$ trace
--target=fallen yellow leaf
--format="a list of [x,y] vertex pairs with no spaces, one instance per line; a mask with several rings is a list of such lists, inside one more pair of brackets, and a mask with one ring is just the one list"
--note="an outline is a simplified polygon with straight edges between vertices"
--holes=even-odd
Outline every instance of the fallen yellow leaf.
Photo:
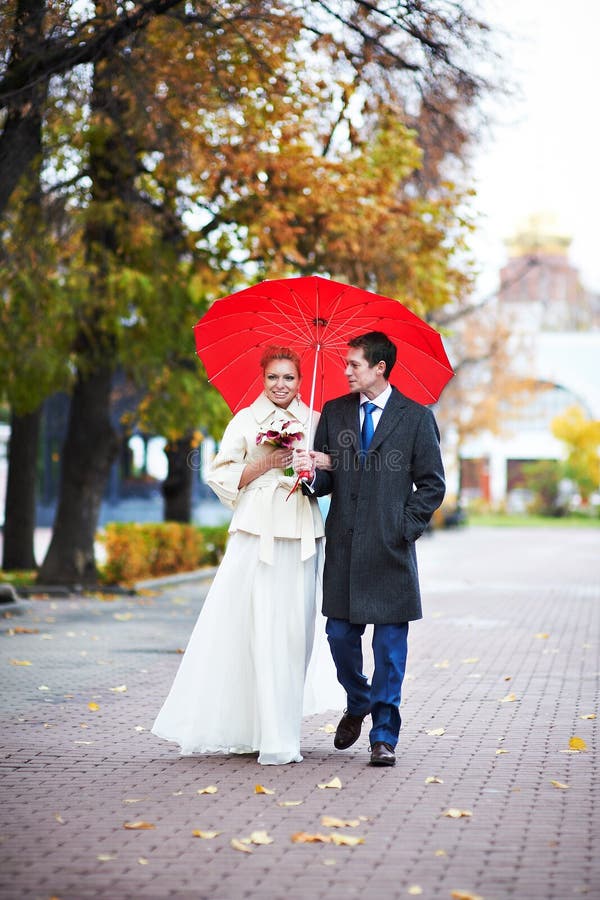
[[478,657],[471,657],[461,660],[465,664],[473,664],[479,662],[480,658]]
[[354,836],[343,834],[333,833],[329,836],[331,843],[336,845],[353,846],[366,843],[363,837]]
[[425,780],[425,784],[442,784],[444,783],[442,779],[437,776],[428,776]]
[[451,897],[455,900],[485,900],[481,895],[477,895],[472,893],[460,890],[455,890],[451,892]]
[[360,823],[359,819],[346,820],[338,818],[332,816],[324,815],[321,820],[321,824],[325,827],[335,828],[340,827],[357,827]]
[[147,858],[141,857],[136,861],[141,865],[147,865],[149,861]]
[[515,702],[518,699],[514,693],[510,693],[505,696],[497,701],[501,703]]
[[430,736],[441,736],[446,733],[445,732],[445,728],[441,727],[440,728],[432,729],[426,731],[426,733]]
[[113,616],[116,620],[121,621],[127,621],[133,618],[133,613],[129,612],[125,612],[127,613],[117,613],[113,614]]
[[99,854],[96,858],[98,861],[103,862],[109,861],[117,858],[117,856],[116,855],[106,854]]
[[319,728],[318,730],[323,732],[329,734],[335,733],[336,729],[336,728],[333,724],[329,723],[326,724],[326,725]]
[[218,792],[218,788],[214,785],[210,785],[197,791],[198,794],[214,794]]
[[127,692],[127,686],[125,685],[121,685],[108,689],[112,692],[122,693]]
[[437,668],[444,669],[448,668],[450,664],[449,660],[443,660],[442,662],[434,664],[434,668]]
[[141,802],[146,798],[125,798],[124,800],[123,798],[123,803],[128,804],[134,804],[140,802]]
[[16,626],[9,629],[8,634],[12,636],[18,634],[38,634],[40,629],[34,628],[29,628],[20,626]]
[[538,639],[547,639],[550,637],[549,633],[542,632],[534,634],[536,635],[533,636]]
[[328,789],[326,788],[341,789],[342,787],[342,783],[340,779],[336,775],[330,782],[326,783],[320,783],[317,785],[319,789]]
[[65,824],[65,821],[59,813],[56,813],[54,816],[55,820],[60,824]]
[[276,791],[266,788],[260,784],[256,784],[255,787],[255,792],[256,794],[260,794],[273,795]]
[[587,745],[584,739],[575,736],[570,738],[569,743],[569,747],[571,750],[582,751],[587,751]]
[[293,807],[299,805],[300,805],[304,802],[301,800],[290,800],[286,801],[280,801],[278,802],[278,806],[283,807]]
[[45,692],[50,690],[50,688],[48,686],[44,685],[40,685],[39,687],[38,685],[38,690]]
[[423,889],[418,885],[413,885],[408,888],[407,893],[412,896],[422,895],[423,891]]
[[273,838],[271,838],[266,830],[256,830],[251,833],[248,839],[246,839],[242,842],[249,842],[258,845],[266,845],[270,844],[274,842]]
[[509,753],[511,751],[502,748],[495,750],[496,755],[500,755]]
[[221,831],[205,831],[196,829],[191,832],[194,837],[205,839],[212,839],[221,834]]
[[578,717],[583,720],[592,720],[597,718],[596,714],[591,713],[593,714],[589,714],[581,715]]
[[331,843],[331,836],[318,833],[312,834],[304,832],[296,832],[291,837],[291,841],[294,843],[313,843],[318,842],[327,843]]
[[552,779],[550,783],[556,788],[559,789],[567,790],[569,789],[569,785],[560,782]]
[[239,840],[235,838],[230,841],[232,848],[245,853],[253,853],[252,849],[248,846],[244,844]]
[[147,830],[154,829],[155,825],[151,823],[144,821],[136,821],[132,822],[127,822],[123,824],[123,828],[130,830]]
[[444,816],[457,819],[463,817],[472,817],[472,812],[468,810],[463,810],[455,808],[450,808],[442,814]]
[[447,856],[447,852],[443,849],[437,849],[434,855],[437,857],[445,857]]
[[94,702],[90,702],[89,704],[88,702],[88,709],[91,711],[98,711],[100,708],[98,704]]
[[26,667],[32,665],[32,662],[28,660],[10,659],[10,663],[13,665],[18,666],[22,666]]

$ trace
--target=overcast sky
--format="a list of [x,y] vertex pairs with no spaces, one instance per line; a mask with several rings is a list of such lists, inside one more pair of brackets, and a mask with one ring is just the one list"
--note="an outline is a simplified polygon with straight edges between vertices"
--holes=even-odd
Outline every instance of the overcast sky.
[[497,123],[482,143],[474,165],[476,196],[474,207],[479,214],[479,232],[473,243],[482,273],[479,286],[480,295],[496,289],[499,267],[507,260],[504,242],[528,215],[543,212],[556,215],[561,231],[572,236],[571,260],[579,267],[584,285],[600,293],[600,100],[598,96],[600,85],[600,0],[488,0],[480,0],[480,17],[501,27],[510,37],[497,37],[494,42],[503,53],[505,73],[513,80],[519,94],[510,102],[492,108]]

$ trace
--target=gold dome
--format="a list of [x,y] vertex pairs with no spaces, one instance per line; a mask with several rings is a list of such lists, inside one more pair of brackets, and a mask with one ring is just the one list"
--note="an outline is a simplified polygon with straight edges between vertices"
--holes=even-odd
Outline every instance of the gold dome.
[[537,213],[530,216],[522,222],[514,236],[505,242],[511,257],[528,256],[533,254],[556,255],[566,256],[573,239],[561,229],[558,223],[557,217],[549,213]]

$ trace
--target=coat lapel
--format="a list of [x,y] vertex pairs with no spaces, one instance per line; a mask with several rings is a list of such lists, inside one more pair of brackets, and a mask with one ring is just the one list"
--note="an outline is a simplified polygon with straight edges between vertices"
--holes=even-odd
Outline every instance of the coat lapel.
[[378,424],[376,428],[369,449],[370,452],[378,448],[385,439],[393,430],[397,425],[402,415],[402,411],[406,405],[406,400],[402,394],[396,389],[392,387],[392,393],[385,406]]
[[[349,395],[348,402],[344,408],[342,425],[340,434],[343,434],[349,438],[355,452],[359,452],[360,448],[360,430],[359,407],[360,395]],[[348,446],[347,438],[344,442],[344,446]]]
[[295,419],[308,428],[309,415],[310,411],[308,406],[296,398],[291,403],[287,410],[277,406],[268,399],[264,393],[261,393],[257,399],[251,405],[251,409],[257,424],[262,425],[274,418],[291,419]]

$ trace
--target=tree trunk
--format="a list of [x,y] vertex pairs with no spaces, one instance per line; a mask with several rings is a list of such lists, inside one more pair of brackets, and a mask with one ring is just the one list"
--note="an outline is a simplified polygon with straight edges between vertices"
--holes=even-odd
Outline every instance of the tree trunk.
[[[13,192],[40,152],[39,138],[48,82],[33,79],[30,86],[25,89],[6,103],[7,114],[0,138],[0,215],[4,211]],[[44,39],[43,26],[46,5],[45,0],[18,0],[15,12],[11,56],[7,71],[8,76],[14,67],[22,66],[24,60],[35,58],[40,54]]]
[[113,373],[110,367],[94,371],[86,376],[79,374],[72,398],[67,432],[61,463],[61,480],[52,540],[39,574],[39,582],[46,584],[93,584],[98,580],[94,551],[94,542],[102,499],[112,464],[118,453],[119,441],[110,419],[111,385]]
[[4,570],[28,570],[35,569],[37,565],[34,552],[35,513],[36,491],[36,472],[41,414],[41,407],[31,413],[22,415],[11,414],[11,429],[8,450],[8,474],[5,507],[5,520],[3,532],[3,557],[2,566]]
[[192,483],[193,469],[188,463],[189,455],[192,449],[191,438],[184,438],[168,444],[165,450],[168,461],[168,474],[162,486],[164,504],[163,515],[165,521],[173,521],[185,523],[191,522],[192,510]]

